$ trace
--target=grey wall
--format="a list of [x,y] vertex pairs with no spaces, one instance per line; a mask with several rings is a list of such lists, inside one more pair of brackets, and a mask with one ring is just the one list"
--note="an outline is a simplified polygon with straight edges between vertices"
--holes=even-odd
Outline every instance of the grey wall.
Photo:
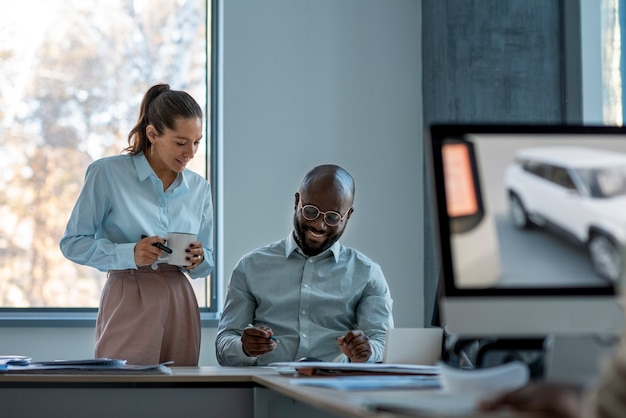
[[603,102],[602,57],[601,48],[597,45],[602,45],[601,26],[601,2],[597,0],[579,0],[580,7],[581,25],[579,37],[582,46],[581,50],[582,94],[583,120],[584,124],[603,124]]
[[356,180],[355,210],[342,240],[344,244],[355,247],[380,263],[391,287],[397,326],[422,326],[422,260],[423,246],[422,223],[422,120],[420,70],[420,2],[413,0],[326,0],[304,1],[276,0],[229,0],[224,2],[224,38],[223,203],[224,272],[226,281],[240,256],[258,246],[284,238],[291,232],[294,207],[294,195],[304,174],[313,166],[324,163],[336,163],[350,171]]

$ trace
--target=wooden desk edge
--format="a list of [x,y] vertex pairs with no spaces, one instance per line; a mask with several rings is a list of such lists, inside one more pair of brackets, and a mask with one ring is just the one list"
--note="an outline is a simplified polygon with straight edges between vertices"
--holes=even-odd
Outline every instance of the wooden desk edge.
[[32,382],[43,383],[71,383],[75,382],[86,383],[201,383],[254,383],[254,376],[265,374],[274,374],[276,370],[259,368],[251,369],[250,367],[244,368],[213,366],[202,366],[198,367],[171,367],[172,375],[158,374],[136,374],[96,373],[90,373],[84,374],[76,373],[60,374],[56,373],[48,374],[0,374],[0,383],[18,382],[25,383]]

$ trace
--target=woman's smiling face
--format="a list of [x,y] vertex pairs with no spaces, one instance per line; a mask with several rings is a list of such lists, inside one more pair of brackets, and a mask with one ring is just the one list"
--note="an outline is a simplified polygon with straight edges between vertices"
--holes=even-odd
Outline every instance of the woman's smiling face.
[[177,118],[175,122],[175,129],[166,129],[160,136],[152,125],[149,125],[146,130],[149,138],[152,144],[150,152],[151,162],[156,165],[155,169],[168,169],[177,173],[182,172],[186,167],[188,163],[195,155],[199,147],[202,136],[202,120],[199,118]]

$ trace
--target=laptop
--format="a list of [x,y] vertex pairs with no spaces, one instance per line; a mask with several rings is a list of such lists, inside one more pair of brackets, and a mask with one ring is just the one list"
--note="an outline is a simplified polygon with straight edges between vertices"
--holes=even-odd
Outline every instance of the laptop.
[[442,348],[443,328],[392,328],[387,330],[386,340],[384,352],[383,363],[406,364],[429,365],[434,365],[441,359]]

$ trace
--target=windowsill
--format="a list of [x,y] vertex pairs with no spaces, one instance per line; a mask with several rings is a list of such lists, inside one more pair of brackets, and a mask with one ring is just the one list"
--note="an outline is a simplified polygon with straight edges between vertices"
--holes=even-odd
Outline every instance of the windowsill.
[[[30,327],[34,328],[39,327],[69,328],[74,327],[87,327],[91,328],[95,327],[97,312],[93,311],[76,312],[59,310],[61,311],[23,311],[6,311],[0,312],[0,328],[7,327]],[[201,328],[216,328],[219,320],[218,314],[214,312],[201,312]]]

